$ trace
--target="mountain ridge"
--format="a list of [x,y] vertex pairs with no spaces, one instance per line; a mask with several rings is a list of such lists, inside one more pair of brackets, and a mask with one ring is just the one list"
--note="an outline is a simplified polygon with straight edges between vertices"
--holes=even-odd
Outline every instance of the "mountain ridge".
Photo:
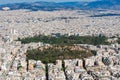
[[0,9],[1,11],[3,7],[8,7],[12,10],[23,9],[28,9],[34,11],[42,10],[45,11],[49,11],[60,10],[64,10],[62,9],[67,10],[80,10],[80,9],[84,10],[88,10],[101,9],[109,9],[116,10],[120,10],[120,0],[97,0],[99,1],[85,2],[62,2],[58,3],[54,2],[46,2],[42,1],[36,2],[26,3],[28,2],[24,3],[20,3],[8,4],[0,5]]

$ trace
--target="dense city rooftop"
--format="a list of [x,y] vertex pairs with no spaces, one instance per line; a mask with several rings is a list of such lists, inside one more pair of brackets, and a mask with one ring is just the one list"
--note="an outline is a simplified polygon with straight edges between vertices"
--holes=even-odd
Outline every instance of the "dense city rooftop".
[[[99,11],[95,13],[92,11],[73,10],[63,11],[65,10],[59,11],[51,11],[53,12],[45,11],[38,11],[34,12],[26,10],[15,10],[11,11],[0,11],[0,80],[86,80],[84,79],[91,80],[120,80],[120,30],[120,18],[117,14],[117,16],[113,16],[91,17],[89,16],[109,13],[113,14],[116,13],[120,14],[120,11],[111,10]],[[66,35],[67,33],[67,36],[58,36],[61,35]],[[106,45],[106,42],[110,44]],[[47,58],[48,59],[43,59],[43,58]],[[51,62],[55,62],[56,63],[51,63]],[[65,57],[64,59],[62,58]]]

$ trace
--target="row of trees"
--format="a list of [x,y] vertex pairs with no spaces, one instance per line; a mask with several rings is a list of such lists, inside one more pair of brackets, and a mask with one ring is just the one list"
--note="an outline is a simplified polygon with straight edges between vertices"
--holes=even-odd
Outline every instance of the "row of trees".
[[40,36],[29,37],[21,39],[19,38],[18,40],[25,44],[25,43],[36,42],[40,42],[52,44],[66,45],[75,44],[88,44],[97,45],[104,44],[108,44],[110,43],[106,42],[108,38],[104,36],[67,36],[61,35],[60,37],[56,37],[50,36],[38,35]]

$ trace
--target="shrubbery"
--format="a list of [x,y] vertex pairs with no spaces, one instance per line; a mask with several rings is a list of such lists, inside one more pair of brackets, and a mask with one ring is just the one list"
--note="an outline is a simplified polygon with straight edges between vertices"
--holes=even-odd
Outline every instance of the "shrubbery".
[[[40,60],[44,63],[46,64],[48,63],[52,63],[50,62],[54,63],[57,59],[62,59],[60,60],[67,59],[74,59],[78,58],[80,59],[89,57],[95,55],[96,53],[95,51],[91,51],[86,49],[87,50],[72,50],[68,47],[70,46],[76,44],[90,44],[95,45],[108,44],[110,43],[106,42],[108,38],[104,36],[69,36],[63,35],[55,37],[51,36],[50,36],[38,35],[40,36],[29,37],[21,39],[19,38],[18,40],[22,42],[23,44],[33,42],[40,42],[47,43],[53,45],[53,47],[50,47],[46,49],[46,48],[42,50],[41,51],[38,47],[38,49],[28,50],[26,56],[27,56],[27,60],[32,59],[36,60]],[[56,48],[56,46],[59,46],[59,48]],[[67,47],[65,47],[66,45]]]
[[55,47],[57,46],[52,46],[54,47],[50,47],[46,49],[46,48],[42,50],[38,49],[40,48],[36,49],[30,50],[27,51],[27,56],[26,54],[27,58],[28,59],[41,60],[42,62],[46,64],[47,63],[54,63],[56,60],[61,59],[59,60],[68,59],[74,59],[79,58],[80,59],[89,57],[94,55],[91,51],[86,49],[84,50],[72,50],[68,47],[62,46]]

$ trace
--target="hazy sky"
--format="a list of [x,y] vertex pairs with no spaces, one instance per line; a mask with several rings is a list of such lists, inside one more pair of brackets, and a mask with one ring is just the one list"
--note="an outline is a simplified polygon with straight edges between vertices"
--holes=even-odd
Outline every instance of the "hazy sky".
[[25,2],[29,2],[42,1],[48,1],[51,2],[49,1],[58,2],[64,2],[77,1],[94,1],[92,0],[0,0],[0,4],[13,3]]

